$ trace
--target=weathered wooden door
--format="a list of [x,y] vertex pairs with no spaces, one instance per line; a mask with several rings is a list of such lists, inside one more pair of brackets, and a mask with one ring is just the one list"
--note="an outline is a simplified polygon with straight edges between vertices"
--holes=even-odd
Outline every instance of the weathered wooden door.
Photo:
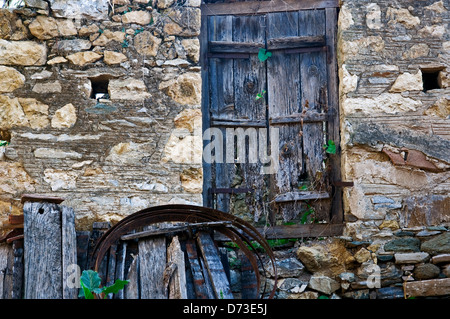
[[339,169],[339,152],[334,152],[334,146],[339,150],[339,121],[337,103],[337,80],[335,54],[335,36],[337,21],[337,1],[289,1],[290,6],[272,2],[245,2],[205,4],[202,9],[203,15],[202,61],[204,86],[203,101],[205,151],[204,155],[205,205],[229,212],[260,225],[289,223],[340,222],[342,214],[340,191],[335,188],[336,182],[340,180]]

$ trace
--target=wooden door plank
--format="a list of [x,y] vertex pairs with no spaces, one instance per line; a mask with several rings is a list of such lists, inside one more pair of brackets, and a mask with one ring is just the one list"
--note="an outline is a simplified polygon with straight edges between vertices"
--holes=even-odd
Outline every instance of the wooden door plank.
[[[208,31],[208,26],[209,20],[207,15],[201,15],[201,34],[204,35],[200,37],[200,61],[201,67],[202,89],[201,97],[202,96],[201,104],[202,116],[202,136],[205,136],[204,132],[210,128],[210,90],[211,86],[209,74],[208,43],[209,34]],[[209,189],[213,180],[212,163],[206,160],[202,157],[203,179],[203,206],[208,207],[213,207],[213,200],[212,195],[209,191]],[[206,144],[205,140],[202,144]]]
[[158,236],[151,239],[144,239],[139,241],[139,271],[140,293],[140,299],[167,299],[164,289],[164,272],[166,265],[166,238],[163,236]]
[[184,253],[181,248],[181,245],[179,241],[178,236],[174,236],[171,243],[167,249],[167,263],[177,265],[169,281],[169,299],[187,299],[185,263]]
[[[333,116],[332,121],[328,121],[328,138],[334,141],[336,146],[336,155],[329,155],[329,164],[332,169],[330,176],[332,182],[334,182],[342,180],[341,173],[340,133],[339,98],[338,86],[336,45],[337,41],[337,11],[334,7],[325,9],[326,21],[326,31],[327,47],[329,48],[328,57],[331,63],[327,63],[328,85],[328,112],[332,112]],[[344,218],[342,195],[342,189],[337,188],[334,189],[333,194],[330,220],[331,219],[335,223],[342,223]]]
[[62,263],[63,279],[63,299],[77,299],[78,293],[78,289],[75,287],[69,287],[68,283],[69,277],[72,273],[73,269],[71,268],[73,265],[77,265],[77,238],[75,228],[75,214],[73,208],[65,206],[60,206],[61,210],[62,228]]
[[[331,192],[328,173],[324,161],[327,157],[323,145],[327,143],[326,132],[326,123],[305,123],[303,126],[303,148],[306,174],[308,183],[308,189],[323,192]],[[303,91],[302,100],[302,105],[308,105],[309,109],[318,113],[327,112],[328,106],[328,86],[327,57],[326,52],[312,52],[301,54],[301,68],[302,90]],[[313,11],[299,11],[299,35],[304,36],[321,36],[325,34],[325,10],[315,10]],[[320,200],[318,201],[309,201],[308,205],[314,209],[314,218],[320,220],[329,222],[331,200]]]
[[[269,113],[269,118],[285,118],[302,112],[301,100],[302,96],[300,73],[300,58],[298,54],[287,55],[282,52],[275,51],[267,63],[268,81]],[[279,140],[274,142],[278,142],[279,150],[279,167],[277,173],[271,177],[271,201],[276,196],[294,190],[298,187],[300,177],[303,172],[302,148],[303,148],[301,136],[302,130],[300,123],[284,123],[276,126],[279,130]],[[268,14],[268,25],[267,29],[268,37],[268,41],[280,38],[298,36],[298,12],[284,12],[282,13],[272,13]],[[279,215],[286,221],[290,220],[295,217],[297,212],[301,211],[301,203],[287,203],[282,205],[276,205]]]
[[[209,74],[210,96],[208,96],[210,109],[206,110],[209,116],[218,119],[226,120],[234,117],[234,90],[233,86],[234,76],[233,59],[210,59],[209,64]],[[211,41],[233,41],[232,29],[233,17],[229,16],[223,17],[208,17],[208,36]],[[221,163],[212,163],[212,178],[213,184],[208,187],[228,187],[235,169],[233,164],[225,163],[224,156]],[[229,194],[219,194],[215,196],[215,208],[224,211],[229,211],[230,198]],[[222,136],[217,136],[214,138],[222,138],[222,145],[225,145],[225,128],[221,129]],[[214,127],[209,121],[208,127]],[[221,159],[216,158],[216,161]],[[220,151],[222,153],[223,147]],[[208,156],[214,154],[207,154]]]
[[25,295],[25,299],[62,299],[62,269],[61,222],[61,214],[60,209],[57,204],[34,202],[25,202],[24,207],[24,272],[25,283],[24,287]]
[[197,299],[214,299],[214,296],[207,287],[206,284],[198,257],[195,242],[192,240],[186,240],[186,251],[191,271],[193,278],[195,294]]
[[197,241],[200,249],[204,258],[205,263],[214,291],[215,297],[218,299],[233,299],[233,296],[231,292],[230,285],[224,270],[217,250],[211,237],[208,233],[203,232],[199,232],[197,237]]
[[[260,159],[256,157],[257,150],[261,143],[261,134],[268,134],[266,128],[258,129],[250,127],[246,128],[242,127],[232,131],[238,136],[235,143],[235,138],[229,129],[226,136],[227,160],[235,159],[236,165],[236,173],[231,177],[229,187],[250,188],[255,191],[249,196],[243,195],[231,195],[233,204],[229,212],[242,218],[258,221],[265,216],[267,202],[265,198],[265,177],[261,172],[262,165]],[[265,62],[260,61],[256,53],[248,59],[238,59],[234,60],[234,66],[235,118],[248,120],[252,122],[259,121],[265,122],[267,118],[266,109],[266,95],[263,91],[267,91],[266,70]],[[233,41],[259,43],[264,47],[266,36],[265,32],[266,16],[238,16],[233,18]],[[259,93],[263,98],[256,99]]]

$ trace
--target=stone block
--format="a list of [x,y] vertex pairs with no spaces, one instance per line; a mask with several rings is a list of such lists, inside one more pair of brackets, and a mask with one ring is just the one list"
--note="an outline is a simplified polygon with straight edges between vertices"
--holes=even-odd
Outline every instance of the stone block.
[[424,252],[416,252],[414,253],[398,253],[394,254],[396,264],[415,264],[427,261],[430,257],[428,253]]
[[12,65],[33,66],[44,65],[47,60],[47,49],[45,44],[37,43],[33,41],[9,41],[0,39],[0,65]]

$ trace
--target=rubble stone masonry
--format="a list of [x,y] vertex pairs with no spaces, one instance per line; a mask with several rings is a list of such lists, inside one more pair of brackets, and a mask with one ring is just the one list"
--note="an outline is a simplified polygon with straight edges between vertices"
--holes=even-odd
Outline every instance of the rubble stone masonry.
[[[187,203],[202,204],[201,69],[199,62],[199,46],[201,11],[201,0],[91,0],[26,1],[27,7],[11,10],[0,10],[0,138],[11,143],[0,147],[0,222],[21,211],[20,196],[25,193],[41,193],[65,198],[65,205],[75,208],[77,230],[90,230],[93,221],[116,221],[145,207],[170,203]],[[277,252],[280,262],[279,298],[316,298],[320,295],[354,298],[404,298],[404,283],[423,280],[439,280],[450,275],[450,65],[449,0],[422,0],[342,0],[338,20],[338,43],[339,95],[341,133],[342,181],[354,181],[354,186],[344,189],[344,232],[341,237],[306,241],[289,251]]]

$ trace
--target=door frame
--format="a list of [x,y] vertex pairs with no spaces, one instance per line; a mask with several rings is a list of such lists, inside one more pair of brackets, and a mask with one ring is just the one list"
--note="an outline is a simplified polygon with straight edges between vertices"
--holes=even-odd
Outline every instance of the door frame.
[[[342,199],[343,188],[353,184],[341,181],[341,164],[340,131],[338,76],[336,49],[337,39],[337,24],[339,0],[273,0],[269,1],[255,1],[201,4],[200,56],[202,83],[202,122],[203,132],[210,127],[209,96],[208,43],[207,16],[218,15],[255,15],[276,12],[321,9],[325,9],[327,57],[330,63],[327,63],[327,75],[334,74],[336,76],[329,77],[327,82],[328,96],[328,110],[332,115],[328,122],[328,135],[331,140],[335,141],[337,153],[329,157],[330,164],[332,168],[330,177],[332,186],[332,208],[330,214],[330,222],[325,224],[305,224],[267,227],[259,230],[268,238],[288,238],[334,236],[342,235],[344,226],[343,204]],[[212,207],[212,194],[209,190],[209,184],[212,180],[212,173],[211,164],[203,161],[203,206]]]

